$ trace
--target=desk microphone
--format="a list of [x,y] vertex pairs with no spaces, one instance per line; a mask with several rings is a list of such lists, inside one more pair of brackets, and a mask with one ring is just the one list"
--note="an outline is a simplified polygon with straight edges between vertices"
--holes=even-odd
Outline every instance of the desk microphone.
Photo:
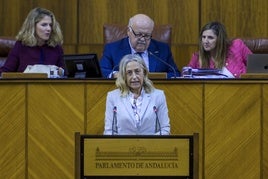
[[156,112],[158,112],[156,106],[154,106],[153,109],[156,115],[155,128],[155,133],[160,132],[160,135],[162,135],[161,131],[161,127],[160,122],[158,117],[158,113]]
[[[149,54],[153,56],[158,60],[163,63],[167,66],[172,69],[174,74],[174,78],[176,78],[177,77],[175,68],[169,64],[164,60],[159,57],[150,51],[148,51]],[[155,53],[158,53],[158,51],[155,51]]]
[[118,134],[117,119],[117,108],[118,107],[114,106],[113,110],[113,114],[112,129],[112,135]]
[[[119,65],[115,65],[112,69],[112,70],[108,76],[108,78],[115,78],[113,76],[116,68],[120,66]],[[117,70],[116,72],[118,72]]]

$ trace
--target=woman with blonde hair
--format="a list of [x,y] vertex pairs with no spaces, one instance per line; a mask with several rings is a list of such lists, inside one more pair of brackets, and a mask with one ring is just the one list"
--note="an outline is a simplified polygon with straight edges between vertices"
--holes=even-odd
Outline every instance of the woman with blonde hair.
[[0,68],[0,73],[5,72],[23,72],[28,65],[42,64],[47,65],[55,65],[60,68],[60,71],[63,71],[64,64],[63,59],[63,50],[62,46],[63,42],[63,38],[60,26],[52,12],[48,10],[43,8],[38,7],[31,10],[25,20],[16,38],[17,40],[14,46],[10,52],[4,66]]
[[168,135],[170,132],[170,126],[168,114],[168,110],[165,95],[163,91],[158,89],[155,89],[152,82],[148,77],[148,70],[144,61],[139,55],[130,54],[124,56],[120,62],[118,76],[116,80],[116,85],[118,89],[108,92],[106,101],[105,124],[104,134],[107,135]]

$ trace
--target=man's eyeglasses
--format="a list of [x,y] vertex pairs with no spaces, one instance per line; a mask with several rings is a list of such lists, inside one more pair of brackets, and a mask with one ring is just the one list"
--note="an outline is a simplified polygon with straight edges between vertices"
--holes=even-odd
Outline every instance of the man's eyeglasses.
[[143,38],[147,40],[149,40],[153,37],[152,36],[151,34],[147,34],[137,33],[133,30],[131,26],[129,26],[129,27],[134,35],[136,37],[134,38],[139,38],[139,39]]

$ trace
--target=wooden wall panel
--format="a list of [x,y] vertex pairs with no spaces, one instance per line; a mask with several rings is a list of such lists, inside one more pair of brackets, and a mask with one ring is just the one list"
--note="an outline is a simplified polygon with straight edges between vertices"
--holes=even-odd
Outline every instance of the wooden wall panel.
[[[68,45],[64,44],[63,46],[64,54],[76,54],[77,52],[77,45]],[[89,52],[88,50],[87,53]]]
[[101,44],[92,44],[88,45],[79,45],[78,48],[78,53],[96,53],[98,54],[98,58],[101,58],[103,51],[103,46],[105,45]]
[[66,84],[59,85],[55,83],[45,84],[40,84],[32,84],[28,86],[28,114],[27,118],[28,140],[28,178],[74,178],[74,133],[77,132],[84,133],[85,100],[84,95],[84,85],[68,84],[68,88]]
[[1,26],[0,31],[0,36],[12,36],[12,37],[16,36],[19,30],[23,23],[25,18],[28,13],[29,10],[32,3],[32,0],[27,1],[27,3],[23,2],[25,1],[15,0],[1,0],[0,5],[0,17],[1,23],[0,21]]
[[211,0],[201,0],[201,10],[200,14],[201,18],[201,25],[203,25],[210,21],[216,20],[222,22],[226,27],[227,32],[229,35],[229,37],[268,37],[268,14],[267,10],[268,6],[268,1],[264,0],[217,0],[219,1]]
[[208,84],[205,88],[205,113],[204,120],[205,118],[204,130],[205,128],[204,137],[205,138],[204,145],[204,159],[205,163],[204,166],[206,179],[245,178],[260,178],[261,156],[261,148],[260,144],[261,134],[261,124],[259,120],[261,117],[261,86],[256,84],[257,85],[240,84],[242,85],[222,84]]
[[114,80],[112,80],[107,83],[103,85],[95,84],[88,84],[86,89],[87,93],[87,114],[86,133],[89,134],[95,134],[102,135],[104,130],[104,118],[105,116],[104,111],[105,113],[106,97],[107,93],[112,90],[116,88]]
[[262,138],[263,152],[262,154],[263,160],[262,176],[268,176],[268,109],[268,85],[264,85],[263,88],[263,101],[262,105],[263,117],[262,125],[263,123],[262,130],[262,134],[263,134]]
[[21,178],[21,179],[25,178],[26,156],[26,141],[25,132],[26,134],[25,123],[26,112],[25,101],[25,84],[9,84],[7,83],[3,86],[1,86],[0,95],[1,102],[0,105],[0,132],[1,130],[0,138],[0,144],[1,148],[0,153],[0,178]]
[[159,0],[127,0],[129,1],[121,0],[80,0],[79,7],[79,11],[81,15],[79,17],[79,43],[82,44],[103,43],[103,32],[102,28],[104,23],[128,24],[129,18],[135,14],[140,13],[144,13],[150,16],[155,22],[155,24],[170,24],[173,26],[172,43],[175,44],[189,44],[195,43],[198,36],[198,32],[199,28],[198,24],[198,0],[165,0],[167,1]]
[[203,129],[204,131],[203,124],[203,85],[200,84],[182,83],[179,85],[163,83],[158,83],[154,86],[164,91],[168,106],[171,130],[171,134],[188,134],[199,133],[199,158],[200,156],[199,165],[199,178],[202,178],[203,164],[202,155],[203,157]]
[[175,63],[176,63],[180,71],[182,70],[182,67],[187,66],[191,58],[193,53],[198,50],[198,45],[173,45],[171,49],[172,49],[172,51]]
[[77,18],[78,20],[77,13],[77,0],[52,1],[42,0],[27,0],[27,4],[23,1],[19,0],[2,0],[0,3],[0,19],[1,25],[0,32],[0,36],[16,36],[30,10],[36,7],[41,7],[46,8],[52,11],[55,15],[61,26],[63,32],[64,38],[64,42],[68,44],[77,44]]
[[[0,116],[1,129],[0,142],[1,149],[0,154],[0,178],[73,178],[74,162],[74,132],[93,134],[99,135],[103,133],[105,104],[107,92],[115,88],[114,80],[21,80],[1,80],[1,88],[0,95],[2,102]],[[166,95],[171,123],[171,134],[190,134],[194,132],[199,132],[199,178],[211,179],[218,178],[265,178],[267,174],[267,128],[268,86],[264,80],[255,81],[235,80],[206,81],[194,80],[159,80],[154,80],[155,87],[164,90]]]

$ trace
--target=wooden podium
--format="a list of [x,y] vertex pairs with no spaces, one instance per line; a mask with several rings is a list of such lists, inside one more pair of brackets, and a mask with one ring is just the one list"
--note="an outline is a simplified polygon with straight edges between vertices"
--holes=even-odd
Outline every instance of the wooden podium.
[[194,179],[198,178],[198,134],[188,135],[153,136],[119,136],[91,135],[80,135],[80,133],[75,133],[75,178],[79,178],[87,179],[98,178],[177,178]]

